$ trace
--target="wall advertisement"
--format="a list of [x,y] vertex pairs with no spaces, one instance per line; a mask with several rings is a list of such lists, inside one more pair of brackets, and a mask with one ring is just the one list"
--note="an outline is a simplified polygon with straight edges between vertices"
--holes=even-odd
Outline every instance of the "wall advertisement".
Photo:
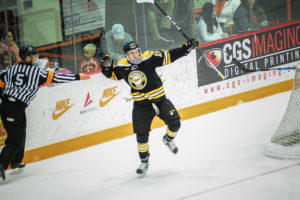
[[246,68],[251,70],[255,69],[274,68],[279,66],[292,67],[296,61],[299,61],[300,55],[299,49],[300,49],[300,20],[284,24],[277,26],[232,37],[217,42],[206,44],[201,46],[201,50],[203,54],[210,62],[209,62],[201,55],[197,53],[197,59],[198,87],[222,81],[222,79],[218,76],[216,72],[208,67],[209,63],[211,67],[215,67],[220,71],[221,71],[226,78],[225,80],[236,79],[236,81],[232,85],[237,84],[248,83],[257,79],[266,79],[272,76],[278,76],[288,72],[282,71],[276,71],[260,72],[260,76],[243,76],[249,73],[243,71],[231,62],[233,57],[238,59]]
[[[295,73],[293,69],[281,71],[275,70],[260,72],[246,73],[231,64],[230,60],[232,55],[237,57],[247,68],[251,69],[263,67],[285,67],[295,65],[299,59],[299,47],[300,41],[299,34],[300,22],[295,22],[266,30],[234,37],[201,47],[202,51],[208,54],[219,70],[227,76],[223,81],[214,71],[207,67],[206,62],[193,51],[189,54],[164,67],[157,68],[164,85],[166,95],[173,103],[178,110],[201,104],[255,89],[293,79]],[[101,73],[93,75],[90,80],[73,82],[53,85],[41,88],[36,97],[27,109],[27,131],[26,150],[33,149],[87,135],[131,123],[132,103],[130,88],[125,81],[115,81],[108,79]],[[229,54],[224,55],[223,50]],[[217,55],[217,51],[222,52]]]

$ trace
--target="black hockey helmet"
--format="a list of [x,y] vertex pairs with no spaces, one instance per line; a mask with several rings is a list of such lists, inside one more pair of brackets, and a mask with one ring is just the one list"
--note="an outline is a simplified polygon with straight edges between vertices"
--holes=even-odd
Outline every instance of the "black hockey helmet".
[[20,47],[19,54],[20,56],[23,61],[25,60],[27,56],[32,56],[37,54],[36,48],[34,46],[28,45],[23,45]]
[[[142,59],[140,47],[139,49],[138,45],[133,41],[129,41],[131,42],[126,42],[123,47],[123,50],[125,54],[128,61],[129,62],[132,64],[140,64]],[[128,53],[128,52],[132,52],[134,51],[138,51],[139,53],[139,57],[138,57],[131,59],[129,58]]]
[[134,50],[138,48],[138,44],[137,44],[133,41],[128,41],[130,42],[126,42],[123,47],[123,50],[125,54],[129,51]]

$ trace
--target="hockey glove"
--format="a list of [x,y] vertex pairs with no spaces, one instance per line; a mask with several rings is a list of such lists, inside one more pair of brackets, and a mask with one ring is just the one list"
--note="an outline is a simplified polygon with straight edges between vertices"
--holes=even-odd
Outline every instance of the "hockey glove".
[[192,50],[197,47],[199,46],[199,42],[195,39],[190,39],[190,40],[183,44],[182,48],[186,50],[186,51],[190,53],[191,51]]
[[114,60],[108,55],[105,55],[100,61],[100,67],[101,67],[103,71],[108,71],[112,69],[113,68],[113,64]]

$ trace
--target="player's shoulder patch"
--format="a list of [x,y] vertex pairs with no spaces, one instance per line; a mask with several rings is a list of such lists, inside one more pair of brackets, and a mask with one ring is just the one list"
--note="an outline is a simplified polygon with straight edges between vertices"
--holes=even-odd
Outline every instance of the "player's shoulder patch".
[[149,51],[145,51],[142,55],[142,61],[148,60],[149,59],[154,55],[154,51],[148,50]]
[[119,62],[118,60],[117,67],[126,67],[130,66],[130,64],[126,58],[121,59]]
[[159,57],[163,57],[163,50],[159,50],[161,51],[156,51],[154,52],[154,56]]
[[149,51],[145,51],[142,55],[142,57],[149,57],[153,56],[154,52],[155,51],[147,50]]

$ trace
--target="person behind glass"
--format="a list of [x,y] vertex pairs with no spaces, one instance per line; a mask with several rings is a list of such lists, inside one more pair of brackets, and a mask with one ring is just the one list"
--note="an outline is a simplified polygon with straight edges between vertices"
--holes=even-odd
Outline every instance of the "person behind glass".
[[[7,39],[5,32],[2,31],[4,30],[0,30],[1,39],[0,40],[0,52],[1,56],[4,52],[8,52],[8,45],[7,45],[8,43],[6,37]],[[9,53],[8,53],[10,56],[11,60],[11,64],[13,65],[18,63],[18,61],[14,52],[13,51],[9,51]]]
[[0,72],[4,70],[8,67],[9,67],[10,63],[9,59],[9,55],[8,51],[4,51],[1,57],[0,64]]
[[226,37],[228,37],[228,34],[223,32],[220,26],[218,21],[214,4],[210,2],[206,2],[203,6],[202,8],[201,15],[197,24],[196,25],[196,38],[200,41],[204,43],[213,41]]
[[236,10],[240,4],[240,0],[212,0],[212,3],[215,5],[217,17],[223,32],[226,33],[231,34],[232,32],[231,27],[232,29],[233,23],[233,17]]
[[233,32],[236,33],[240,33],[263,28],[268,26],[268,22],[265,14],[262,8],[258,6],[257,1],[255,0],[241,0],[241,4],[240,5],[237,9],[234,15],[234,23]]
[[64,83],[72,81],[89,79],[90,76],[82,73],[78,74],[59,74],[51,71],[47,71],[39,67],[35,67],[35,64],[38,59],[38,54],[35,47],[30,45],[23,45],[20,49],[21,62],[8,68],[0,73],[0,93],[2,98],[2,102],[0,106],[0,113],[2,121],[7,133],[7,137],[5,141],[5,145],[0,154],[0,182],[5,181],[6,177],[5,171],[10,164],[13,173],[19,173],[24,170],[25,165],[23,161],[25,145],[26,131],[26,116],[25,109],[35,97],[40,86],[46,83]]
[[[174,39],[170,39],[171,23],[161,12],[156,6],[152,4],[148,4],[146,8],[147,24],[151,41],[152,48],[154,49],[158,49],[163,47],[167,48],[174,44]],[[173,0],[158,0],[157,2],[160,6],[167,14],[168,16],[172,17],[174,11],[175,5],[175,1]]]
[[123,25],[119,24],[114,24],[111,30],[107,32],[101,37],[99,50],[98,50],[97,54],[97,58],[99,58],[99,59],[103,57],[107,54],[111,55],[111,56],[115,61],[116,62],[124,58],[124,54],[123,53],[122,48],[125,43],[133,40],[131,36],[131,35],[124,31]]
[[141,162],[141,164],[136,171],[139,177],[143,176],[146,172],[149,165],[149,145],[148,141],[151,124],[153,119],[156,115],[166,123],[167,127],[166,132],[163,138],[163,142],[169,149],[172,153],[176,154],[178,149],[174,141],[174,139],[180,127],[180,117],[176,109],[170,100],[166,97],[162,81],[156,72],[156,68],[167,65],[188,54],[193,49],[199,45],[198,41],[191,39],[180,48],[170,49],[172,50],[148,51],[141,53],[140,49],[136,43],[132,41],[125,44],[123,48],[126,58],[119,61],[117,65],[113,67],[113,60],[108,54],[100,61],[100,65],[102,68],[102,73],[108,78],[115,80],[120,80],[124,79],[131,88],[131,95],[134,101],[132,114],[133,128],[136,135],[138,151]]
[[101,70],[101,69],[98,63],[94,57],[94,56],[96,52],[96,46],[93,44],[88,44],[83,47],[84,54],[84,60],[81,62],[79,72],[82,73],[86,73]]
[[[7,35],[5,31],[2,31],[1,39],[0,44],[1,48],[5,51],[8,51],[8,42],[10,47],[11,52],[13,52],[17,60],[18,63],[19,61],[20,63],[21,59],[19,55],[19,48],[14,40],[13,34],[12,31],[8,31]],[[13,62],[12,64],[17,64]]]

